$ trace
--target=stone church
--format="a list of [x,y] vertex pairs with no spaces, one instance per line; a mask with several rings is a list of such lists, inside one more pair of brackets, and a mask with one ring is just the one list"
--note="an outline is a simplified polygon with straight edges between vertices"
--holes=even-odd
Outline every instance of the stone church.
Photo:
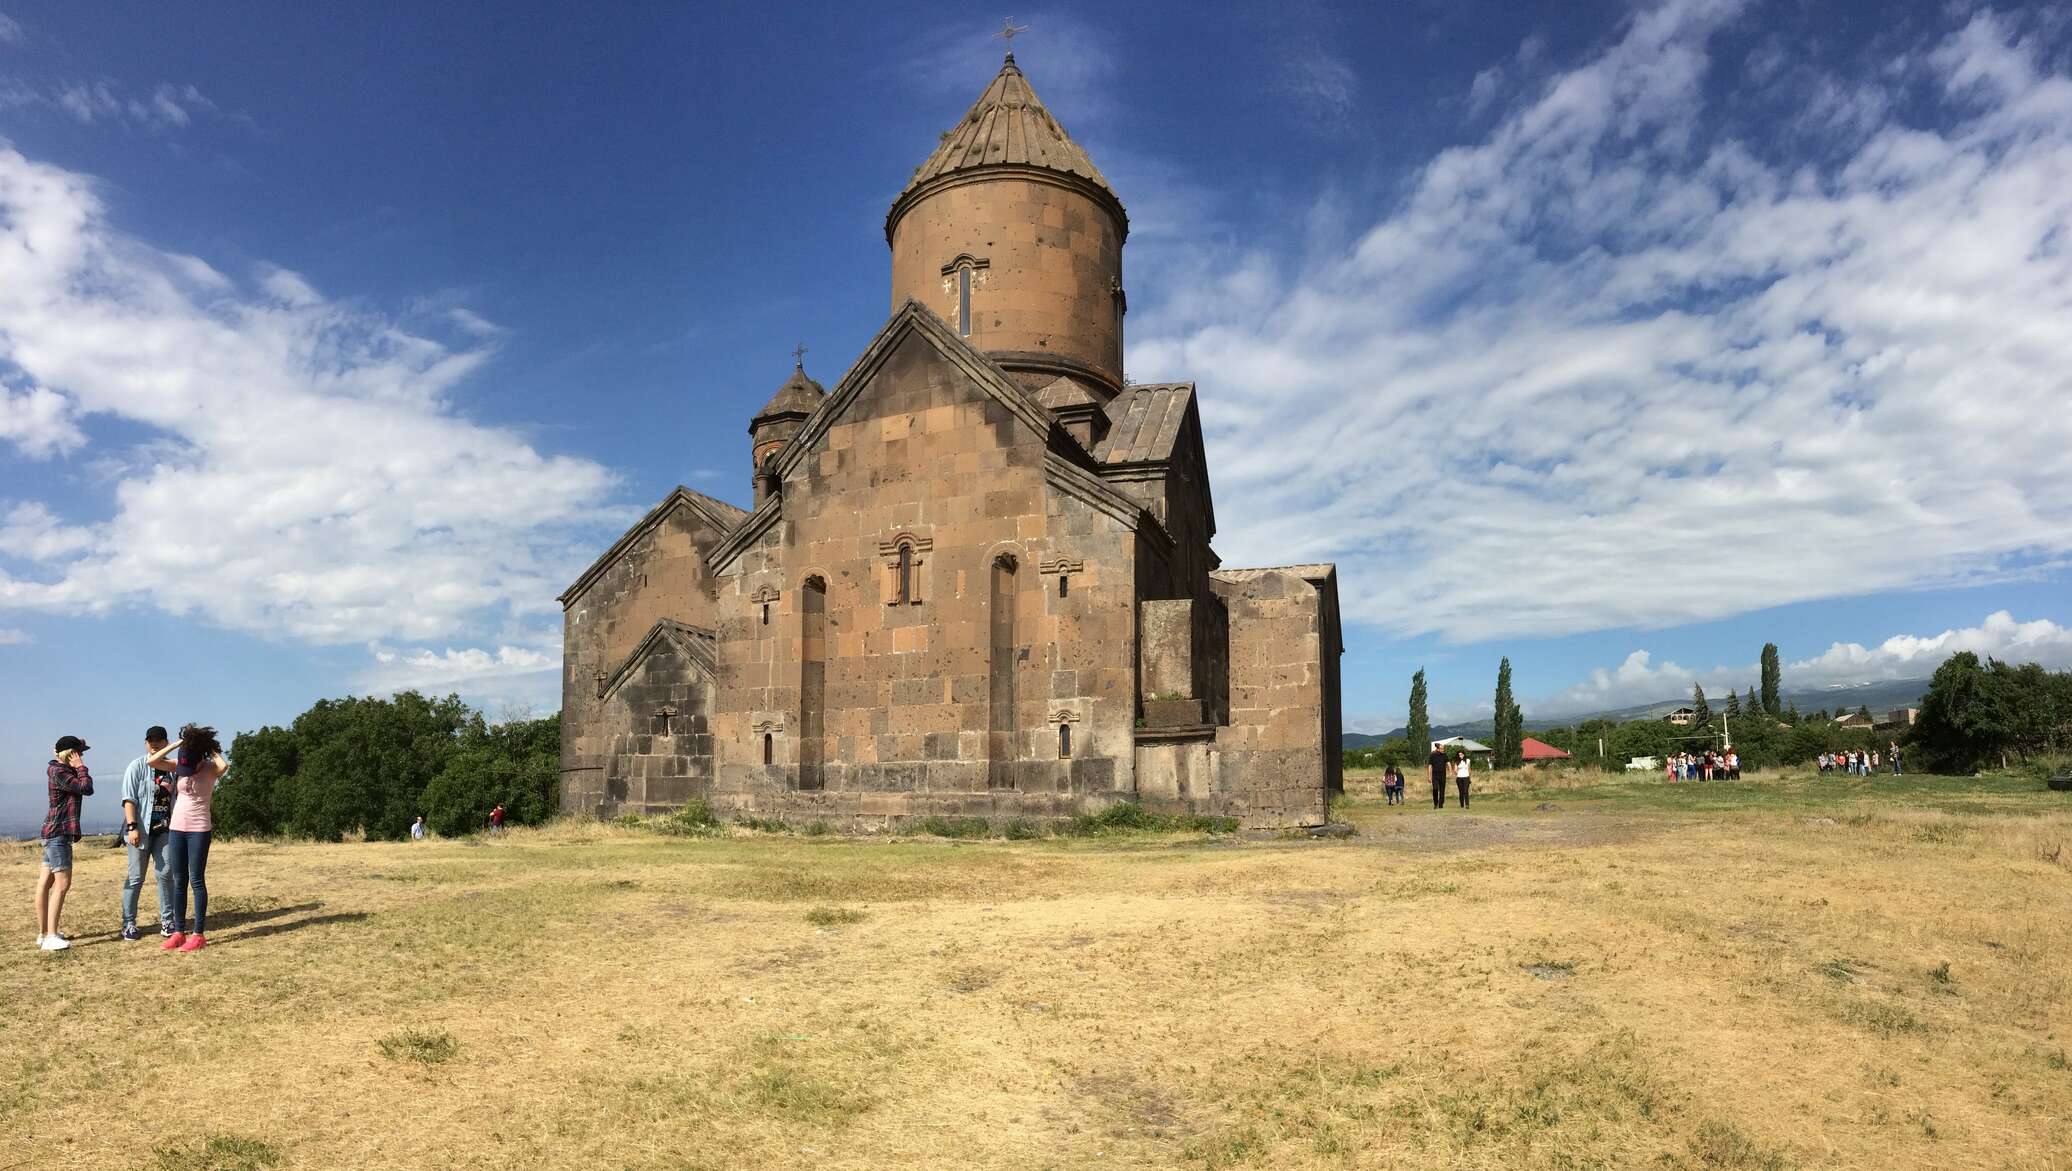
[[1340,621],[1334,565],[1225,568],[1211,547],[1216,525],[1195,385],[1133,383],[1123,376],[1125,209],[1101,172],[1045,108],[1009,54],[1001,70],[890,205],[891,316],[831,391],[797,368],[748,424],[752,510],[677,487],[565,591],[561,808],[602,815],[665,812],[701,798],[719,812],[863,829],[930,815],[1042,820],[1095,811],[1117,801],[1234,817],[1253,827],[1320,825],[1340,783]]

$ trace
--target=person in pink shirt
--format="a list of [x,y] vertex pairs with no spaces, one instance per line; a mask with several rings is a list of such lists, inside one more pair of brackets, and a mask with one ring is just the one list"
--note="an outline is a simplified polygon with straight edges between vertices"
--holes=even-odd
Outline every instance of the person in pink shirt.
[[[196,951],[205,946],[205,922],[207,905],[206,870],[213,829],[212,806],[214,791],[229,769],[214,728],[189,724],[182,727],[179,739],[152,754],[153,763],[177,752],[174,786],[175,797],[170,820],[167,859],[174,880],[173,933],[161,944],[162,950]],[[184,931],[189,890],[194,902],[193,932]]]

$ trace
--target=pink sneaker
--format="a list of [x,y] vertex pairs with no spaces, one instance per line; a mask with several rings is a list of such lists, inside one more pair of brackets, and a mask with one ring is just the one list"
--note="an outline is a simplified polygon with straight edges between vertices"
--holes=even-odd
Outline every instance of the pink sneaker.
[[197,933],[188,936],[179,950],[186,952],[201,950],[205,945],[205,937],[201,934]]
[[180,949],[186,937],[183,933],[176,931],[165,938],[161,945],[161,950],[172,951]]

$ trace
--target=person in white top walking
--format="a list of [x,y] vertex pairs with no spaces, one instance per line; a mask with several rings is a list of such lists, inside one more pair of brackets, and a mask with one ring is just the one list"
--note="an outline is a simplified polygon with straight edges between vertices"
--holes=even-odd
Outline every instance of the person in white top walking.
[[1460,808],[1467,809],[1470,803],[1470,761],[1466,750],[1461,750],[1457,756],[1454,773]]

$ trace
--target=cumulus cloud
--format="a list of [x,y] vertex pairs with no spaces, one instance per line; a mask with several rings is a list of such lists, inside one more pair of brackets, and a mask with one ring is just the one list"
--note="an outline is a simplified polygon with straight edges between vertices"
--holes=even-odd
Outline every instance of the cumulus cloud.
[[[462,323],[459,344],[416,334],[395,320],[327,298],[305,278],[264,267],[247,286],[195,258],[163,252],[114,228],[91,180],[0,146],[0,375],[33,389],[8,392],[0,433],[31,456],[63,455],[99,417],[121,420],[151,436],[144,443],[98,452],[113,493],[100,516],[63,520],[49,498],[0,503],[0,607],[72,614],[139,605],[265,636],[321,644],[488,641],[557,646],[554,597],[594,551],[611,474],[592,462],[538,453],[513,431],[466,420],[449,406],[448,391],[489,359],[491,345]],[[507,650],[416,652],[406,646],[394,652],[399,669],[466,671],[481,654],[505,669],[535,664]]]
[[77,425],[70,400],[63,395],[42,386],[31,386],[18,391],[7,386],[4,379],[0,379],[0,439],[10,442],[25,456],[38,461],[69,453],[85,443],[85,435]]
[[0,628],[0,646],[11,645],[23,645],[33,641],[33,637],[25,631],[15,628]]
[[[1133,305],[1130,367],[1137,378],[1199,377],[1226,563],[1337,560],[1348,618],[1403,636],[1434,632],[1454,641],[1678,624],[1818,597],[1990,580],[2072,543],[2072,249],[2072,84],[2012,18],[1980,11],[1926,46],[1838,76],[1809,61],[1757,61],[1769,83],[1707,84],[1744,68],[1716,34],[1749,16],[1725,0],[1672,0],[1635,14],[1614,43],[1496,110],[1485,138],[1431,158],[1401,197],[1340,252],[1293,265],[1266,252],[1200,253],[1196,280]],[[1813,108],[1824,91],[1826,112],[1776,134],[1780,116]]]
[[[1780,664],[1785,689],[1792,691],[1926,678],[1950,655],[1963,651],[2016,663],[2036,662],[2054,669],[2072,668],[2072,629],[2047,619],[2019,621],[2005,610],[1991,613],[1978,626],[1948,629],[1933,635],[1897,634],[1873,647],[1837,642],[1819,655]],[[1666,660],[1657,662],[1648,650],[1636,649],[1615,667],[1599,667],[1582,681],[1533,706],[1534,713],[1556,716],[1661,702],[1689,695],[1694,685],[1704,685],[1709,696],[1724,696],[1729,689],[1741,693],[1760,679],[1759,665],[1753,662],[1694,670]]]
[[25,31],[19,22],[4,13],[0,13],[0,44],[21,44],[25,38]]

